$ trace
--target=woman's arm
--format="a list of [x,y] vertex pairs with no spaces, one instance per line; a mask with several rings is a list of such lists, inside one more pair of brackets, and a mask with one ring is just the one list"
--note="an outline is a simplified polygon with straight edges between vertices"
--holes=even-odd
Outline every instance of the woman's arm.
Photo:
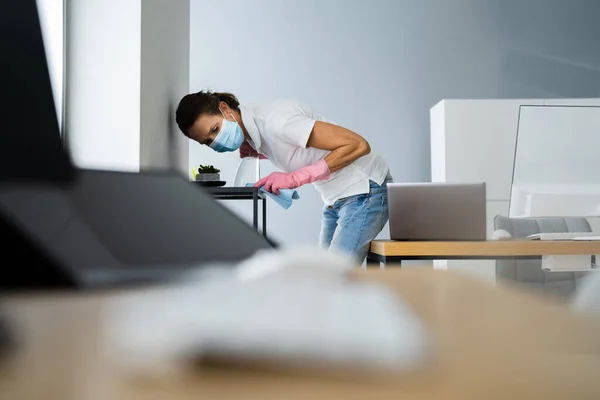
[[328,179],[332,173],[345,167],[361,157],[370,153],[370,146],[366,140],[359,135],[345,128],[324,122],[316,121],[314,125],[305,146],[330,151],[326,157],[310,165],[303,167],[296,171],[287,173],[275,172],[257,182],[254,187],[263,187],[269,192],[279,194],[279,189],[291,189],[316,181]]
[[371,150],[369,144],[363,137],[352,131],[342,127],[324,122],[316,121],[307,143],[307,147],[311,147],[332,152],[324,158],[331,173],[341,169],[349,165],[359,158],[369,154]]

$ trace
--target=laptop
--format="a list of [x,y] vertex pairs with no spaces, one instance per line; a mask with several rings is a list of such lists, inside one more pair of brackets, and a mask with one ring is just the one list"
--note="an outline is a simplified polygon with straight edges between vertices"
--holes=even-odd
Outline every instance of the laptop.
[[486,240],[486,190],[485,183],[427,183],[391,183],[387,185],[388,194],[390,239],[402,241],[481,241]]
[[4,51],[0,71],[3,81],[2,95],[5,99],[5,118],[0,119],[0,235],[4,261],[0,274],[0,290],[70,288],[81,289],[114,287],[153,283],[173,279],[219,264],[230,267],[263,249],[269,249],[276,246],[231,212],[213,199],[209,192],[188,181],[187,176],[175,171],[161,171],[140,173],[76,169],[62,143],[35,0],[19,0],[0,12],[0,42]]

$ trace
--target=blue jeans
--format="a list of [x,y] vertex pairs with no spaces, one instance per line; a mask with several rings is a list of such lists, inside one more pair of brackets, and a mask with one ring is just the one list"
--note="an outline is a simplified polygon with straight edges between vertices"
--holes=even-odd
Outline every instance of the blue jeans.
[[323,211],[320,238],[320,244],[322,248],[352,254],[361,265],[368,252],[371,242],[381,231],[388,220],[388,200],[386,184],[393,181],[389,174],[385,181],[381,186],[370,180],[370,192],[340,199],[330,206],[324,206]]

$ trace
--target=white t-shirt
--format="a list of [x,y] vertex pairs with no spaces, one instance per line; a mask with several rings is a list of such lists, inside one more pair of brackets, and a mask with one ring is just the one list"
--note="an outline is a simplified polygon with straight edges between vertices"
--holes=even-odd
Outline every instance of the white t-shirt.
[[[292,100],[276,100],[256,104],[250,107],[240,106],[243,122],[252,141],[251,145],[260,153],[264,155],[277,167],[286,172],[292,172],[316,162],[328,155],[330,151],[307,147],[307,143],[316,121],[320,121],[332,123],[302,103]],[[368,193],[370,189],[369,179],[380,185],[384,182],[389,169],[387,163],[383,158],[373,152],[357,160],[351,164],[333,173],[328,180],[314,182],[313,184],[320,193],[325,204],[331,205],[341,198],[361,194]]]

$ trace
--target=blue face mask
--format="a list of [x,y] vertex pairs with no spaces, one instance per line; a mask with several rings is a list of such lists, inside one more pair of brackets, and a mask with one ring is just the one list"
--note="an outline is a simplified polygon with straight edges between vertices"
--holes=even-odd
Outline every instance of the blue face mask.
[[220,131],[209,147],[215,151],[220,153],[227,152],[233,152],[240,148],[240,147],[244,141],[244,135],[242,130],[238,123],[230,121],[224,118]]

